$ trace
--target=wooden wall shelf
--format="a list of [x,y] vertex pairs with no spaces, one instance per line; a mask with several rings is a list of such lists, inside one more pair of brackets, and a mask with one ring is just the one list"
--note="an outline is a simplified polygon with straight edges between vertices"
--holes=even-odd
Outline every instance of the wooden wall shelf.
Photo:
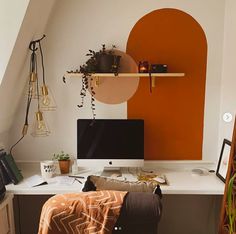
[[[149,73],[119,73],[117,74],[119,75],[115,76],[114,73],[95,73],[91,74],[91,78],[92,77],[149,77]],[[185,73],[151,73],[151,76],[154,77],[184,77],[185,75]],[[65,77],[82,77],[82,73],[68,73],[68,71],[65,75]]]
[[[116,75],[113,73],[94,73],[90,76],[95,78],[95,85],[98,86],[99,86],[99,78],[102,77],[112,77],[110,78],[119,77],[143,77],[141,78],[145,77],[150,78],[149,73],[118,73],[118,75]],[[185,75],[185,73],[151,73],[152,83],[152,87],[155,87],[155,78],[158,77],[184,77]],[[67,72],[64,76],[65,77],[77,77],[81,78],[83,74],[81,73],[71,73]]]

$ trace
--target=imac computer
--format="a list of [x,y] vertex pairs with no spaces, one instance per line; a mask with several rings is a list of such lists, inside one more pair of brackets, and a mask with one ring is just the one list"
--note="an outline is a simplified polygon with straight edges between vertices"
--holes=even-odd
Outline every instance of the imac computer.
[[144,121],[137,119],[77,119],[77,158],[78,166],[87,167],[94,167],[98,168],[103,167],[107,171],[117,170],[121,167],[142,167],[144,160]]

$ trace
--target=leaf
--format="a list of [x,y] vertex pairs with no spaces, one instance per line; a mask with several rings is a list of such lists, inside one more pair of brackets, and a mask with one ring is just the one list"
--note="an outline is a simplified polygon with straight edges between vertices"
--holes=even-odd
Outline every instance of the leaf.
[[234,174],[229,181],[227,195],[227,214],[229,222],[229,227],[230,233],[233,233],[234,229],[233,225],[235,222],[235,218],[236,218],[234,214],[235,213],[234,210],[235,208],[233,204],[234,204],[233,202],[233,198],[231,197],[235,196],[233,194],[233,187],[234,181],[236,177],[236,174]]

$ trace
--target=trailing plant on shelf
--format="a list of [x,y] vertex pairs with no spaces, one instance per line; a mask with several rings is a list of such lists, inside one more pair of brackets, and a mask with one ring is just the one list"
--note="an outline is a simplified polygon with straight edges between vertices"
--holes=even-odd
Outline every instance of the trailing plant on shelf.
[[94,73],[98,72],[105,73],[117,73],[118,71],[121,56],[117,55],[115,55],[115,51],[113,50],[117,47],[114,45],[111,46],[113,47],[109,50],[106,49],[106,45],[104,44],[102,44],[102,48],[98,51],[90,50],[88,51],[90,52],[85,55],[90,57],[86,62],[86,63],[81,66],[80,67],[80,72],[83,73]]
[[[93,118],[94,120],[96,116],[95,109],[95,97],[94,99],[95,92],[93,84],[93,78],[91,74],[100,72],[103,73],[109,73],[111,72],[118,76],[118,72],[120,61],[121,56],[115,55],[115,51],[113,50],[117,47],[114,45],[111,46],[113,47],[109,50],[106,49],[106,45],[102,43],[102,47],[99,51],[89,50],[89,52],[85,55],[89,57],[85,64],[81,65],[79,71],[77,68],[75,71],[71,70],[72,71],[67,71],[67,73],[82,73],[82,86],[80,92],[81,100],[81,102],[78,106],[78,108],[82,108],[84,105],[84,100],[86,96],[87,92],[87,91],[90,87],[91,93],[91,107]],[[65,77],[63,77],[63,81],[65,84]]]

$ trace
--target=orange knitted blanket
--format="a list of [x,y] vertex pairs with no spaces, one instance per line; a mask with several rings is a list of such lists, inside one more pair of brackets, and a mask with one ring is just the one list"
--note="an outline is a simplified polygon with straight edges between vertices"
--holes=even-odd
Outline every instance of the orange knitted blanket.
[[125,196],[127,192],[121,191],[91,191],[93,192],[80,193],[66,194],[62,194],[56,195],[49,199],[43,206],[41,214],[38,234],[56,234],[61,233],[72,234],[89,234],[93,233],[104,234],[112,233],[112,230],[119,216],[121,207]]

